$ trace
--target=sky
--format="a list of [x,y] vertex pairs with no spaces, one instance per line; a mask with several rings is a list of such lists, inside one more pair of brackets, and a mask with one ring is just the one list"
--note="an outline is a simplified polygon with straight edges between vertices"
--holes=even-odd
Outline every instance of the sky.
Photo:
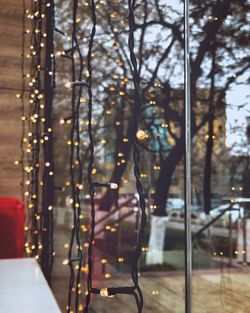
[[[246,120],[247,116],[250,116],[250,90],[249,85],[239,85],[235,84],[231,86],[231,90],[227,92],[226,97],[226,103],[229,104],[226,111],[227,118],[226,129],[226,144],[228,148],[232,148],[234,146],[239,147],[243,145],[244,142],[245,146],[247,141],[246,132],[246,127],[247,125]],[[168,0],[168,4],[176,9],[180,12],[184,11],[183,10],[183,0]],[[231,131],[232,127],[237,127],[236,132],[232,133]],[[250,148],[248,144],[244,152],[249,151]],[[244,75],[242,79],[247,79],[247,75]],[[237,147],[236,150],[232,149],[232,153],[236,153]],[[240,109],[238,108],[244,104],[246,105]],[[161,2],[162,4],[167,3],[163,0]],[[249,71],[248,74],[249,77]]]
[[[231,148],[235,143],[238,147],[244,143],[246,143],[246,127],[247,125],[246,120],[247,116],[250,116],[250,90],[249,86],[243,85],[237,85],[235,84],[230,91],[227,92],[226,97],[226,101],[229,105],[226,111],[227,117],[226,132],[227,136],[226,141],[226,145]],[[237,127],[236,133],[231,134],[230,129],[233,127]],[[241,105],[245,104],[245,106],[239,109],[239,106],[243,106]]]

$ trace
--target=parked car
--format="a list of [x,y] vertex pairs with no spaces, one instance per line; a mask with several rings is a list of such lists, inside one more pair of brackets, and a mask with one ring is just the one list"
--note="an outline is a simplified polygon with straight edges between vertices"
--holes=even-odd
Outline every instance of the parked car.
[[[166,209],[166,210],[170,219],[170,221],[176,221],[183,222],[184,220],[184,213],[185,203],[183,199],[177,198],[170,198],[167,200]],[[197,224],[200,223],[200,206],[196,205],[192,205],[192,212],[191,216],[192,222],[193,223]]]
[[[229,210],[224,213],[214,224],[216,226],[227,227],[227,229],[230,225],[230,215],[231,213],[231,218],[232,226],[235,227],[237,222],[239,218],[243,216],[244,212],[244,208],[238,203],[236,203],[232,206],[232,210],[229,211]],[[227,203],[219,206],[215,208],[210,211],[210,218],[213,219],[221,213],[226,209],[230,207],[231,204]],[[200,219],[203,224],[204,224],[208,223],[206,215],[204,212],[200,214]]]
[[166,209],[169,212],[173,210],[183,210],[184,208],[185,203],[183,199],[177,198],[170,198],[167,200]]

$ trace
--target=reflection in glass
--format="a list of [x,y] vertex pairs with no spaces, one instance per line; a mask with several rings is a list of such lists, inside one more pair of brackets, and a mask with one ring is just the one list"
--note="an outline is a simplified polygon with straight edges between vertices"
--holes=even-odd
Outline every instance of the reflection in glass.
[[248,234],[249,180],[249,144],[247,136],[247,116],[249,115],[247,101],[247,76],[249,72],[249,66],[247,42],[249,35],[247,28],[247,12],[249,8],[246,1],[223,1],[205,2],[201,5],[196,1],[192,1],[191,15],[192,33],[191,45],[192,65],[192,99],[194,127],[192,154],[192,189],[196,199],[193,209],[194,214],[193,231],[193,311],[212,312],[219,307],[221,312],[245,312],[249,309],[246,295],[247,285],[243,278],[248,271],[244,266],[247,262]]
[[[248,262],[247,238],[248,234],[249,182],[249,108],[247,104],[247,75],[249,64],[247,45],[249,34],[247,27],[247,4],[245,0],[229,1],[203,1],[193,0],[190,7],[192,136],[192,212],[193,250],[193,312],[213,312],[219,308],[223,312],[247,312],[247,279],[242,271],[243,265]],[[140,264],[140,281],[144,294],[145,303],[144,312],[184,312],[184,159],[184,111],[183,52],[184,46],[183,1],[146,0],[138,2],[136,10],[136,50],[142,90],[143,105],[137,137],[141,155],[141,176],[147,201],[149,219]],[[130,273],[131,255],[136,242],[140,216],[131,160],[131,123],[134,113],[132,84],[127,42],[128,38],[127,6],[124,1],[99,1],[97,11],[98,26],[93,55],[93,67],[94,137],[96,149],[94,174],[96,181],[117,183],[120,190],[98,189],[96,204],[96,233],[94,253],[94,282],[96,287],[119,286],[131,283]],[[57,185],[64,187],[57,200],[56,233],[57,256],[54,274],[54,292],[63,309],[66,305],[65,292],[68,286],[67,251],[72,218],[70,185],[67,166],[65,160],[69,156],[71,112],[68,106],[70,98],[63,84],[69,80],[69,66],[67,58],[57,58],[58,76],[57,103],[55,115],[60,117],[54,121],[57,125],[55,137],[56,147]],[[80,149],[84,166],[81,193],[82,216],[81,221],[83,253],[86,257],[88,242],[89,203],[86,176],[88,155],[87,124],[87,95],[84,90],[81,100],[80,119],[82,145]],[[135,312],[135,303],[125,295],[109,299],[94,296],[91,306],[94,312],[124,312]],[[82,52],[85,76],[87,44],[91,27],[89,6],[79,3],[78,32]],[[57,0],[57,27],[70,34],[71,26],[70,4]],[[58,51],[69,49],[69,40],[57,35],[56,44]],[[88,270],[85,259],[82,269],[82,295],[85,291],[84,279]],[[83,302],[78,309],[83,309]]]

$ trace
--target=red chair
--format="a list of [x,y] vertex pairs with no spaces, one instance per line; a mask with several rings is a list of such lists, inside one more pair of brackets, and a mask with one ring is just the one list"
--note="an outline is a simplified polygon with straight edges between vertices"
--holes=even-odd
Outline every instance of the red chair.
[[17,199],[13,198],[0,198],[0,259],[11,258],[19,258],[23,257],[24,249],[24,231],[25,215],[25,211],[23,202]]

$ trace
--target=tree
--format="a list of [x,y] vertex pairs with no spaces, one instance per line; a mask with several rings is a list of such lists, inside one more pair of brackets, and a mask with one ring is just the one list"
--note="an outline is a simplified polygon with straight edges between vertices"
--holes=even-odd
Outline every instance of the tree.
[[[166,213],[165,207],[175,169],[182,159],[184,154],[184,138],[185,134],[183,108],[183,48],[184,44],[183,35],[183,12],[181,3],[176,3],[176,7],[172,7],[158,0],[146,0],[136,6],[136,45],[139,71],[141,80],[142,96],[144,104],[141,115],[141,128],[147,132],[148,138],[140,143],[142,154],[147,153],[155,157],[156,163],[151,166],[156,166],[154,203],[156,208],[154,214],[163,217]],[[238,0],[233,2],[229,0],[204,1],[192,0],[191,5],[190,17],[191,31],[191,94],[192,116],[192,139],[209,123],[211,136],[214,116],[211,112],[226,106],[225,95],[232,84],[249,69],[250,64],[247,49],[249,34],[246,28],[249,5],[246,0]],[[107,1],[105,5],[98,2],[97,15],[98,28],[93,55],[94,89],[94,97],[97,125],[95,135],[96,145],[104,149],[108,148],[108,153],[113,155],[113,169],[109,179],[121,185],[125,174],[128,169],[128,163],[130,156],[134,107],[132,101],[133,87],[131,81],[131,67],[128,56],[127,37],[128,30],[127,19],[127,7],[124,1]],[[89,27],[88,23],[89,9],[85,6],[79,14],[79,26],[78,33],[83,42],[82,50],[86,55],[86,44],[89,34]],[[109,210],[117,197],[108,190],[104,195],[100,205],[102,209]],[[202,108],[198,108],[200,88],[209,90],[210,85],[210,97],[201,104]],[[212,149],[211,141],[208,141],[207,160],[205,173],[210,172]],[[63,11],[61,19],[61,23],[64,29],[70,27],[67,16],[67,11]],[[210,62],[214,45],[216,41],[216,62]],[[81,115],[84,121],[86,115],[86,111],[83,106]],[[100,177],[105,176],[100,161]],[[63,41],[63,49],[67,51],[67,44]],[[209,202],[205,209],[207,213],[210,207]],[[219,92],[214,103],[215,96],[214,91]],[[87,131],[83,129],[82,137]],[[207,200],[210,193],[206,195]]]

